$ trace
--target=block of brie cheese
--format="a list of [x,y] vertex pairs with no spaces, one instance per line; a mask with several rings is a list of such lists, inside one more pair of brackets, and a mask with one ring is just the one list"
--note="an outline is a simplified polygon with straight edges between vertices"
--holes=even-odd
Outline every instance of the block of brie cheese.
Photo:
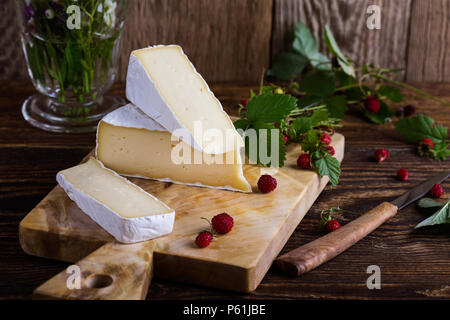
[[79,208],[119,241],[125,243],[131,243],[148,240],[157,237],[168,234],[172,232],[174,221],[175,212],[161,201],[113,171],[104,167],[99,161],[91,157],[87,162],[61,171],[57,175],[57,181],[71,199],[77,204]]
[[156,46],[133,51],[130,56],[126,84],[126,95],[128,99],[165,128],[165,129],[200,151],[212,154],[223,153],[237,149],[244,145],[242,138],[235,129],[231,120],[223,109],[221,104],[211,91],[206,82],[197,71],[184,53],[180,46],[174,45]]
[[205,154],[175,137],[155,121],[149,117],[134,105],[128,104],[106,115],[99,124],[97,134],[96,156],[105,166],[123,175],[147,178],[170,182],[246,192],[251,192],[251,187],[244,177],[243,172],[240,153],[234,150],[221,154]]

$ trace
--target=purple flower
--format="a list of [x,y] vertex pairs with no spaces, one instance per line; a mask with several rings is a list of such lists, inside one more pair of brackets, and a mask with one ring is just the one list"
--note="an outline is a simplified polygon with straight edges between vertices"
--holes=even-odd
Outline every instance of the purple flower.
[[29,24],[28,26],[28,30],[31,35],[33,35],[37,34],[37,30],[34,24]]
[[58,3],[54,1],[50,1],[49,3],[52,9],[56,11],[62,10],[63,8],[63,6]]
[[62,11],[64,12],[60,12],[62,13],[56,15],[56,19],[58,23],[62,24],[66,24],[67,16],[66,12]]
[[29,20],[34,17],[36,12],[35,11],[33,7],[29,5],[25,6],[25,15],[27,20]]

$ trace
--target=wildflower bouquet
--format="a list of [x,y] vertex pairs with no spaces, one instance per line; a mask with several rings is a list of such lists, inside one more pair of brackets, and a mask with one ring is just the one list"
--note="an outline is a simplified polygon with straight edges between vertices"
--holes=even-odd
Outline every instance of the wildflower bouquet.
[[29,69],[30,76],[36,88],[41,92],[63,103],[67,102],[84,103],[94,100],[110,87],[116,74],[115,66],[123,21],[123,17],[126,1],[112,0],[17,0],[16,4],[22,30],[22,42]]

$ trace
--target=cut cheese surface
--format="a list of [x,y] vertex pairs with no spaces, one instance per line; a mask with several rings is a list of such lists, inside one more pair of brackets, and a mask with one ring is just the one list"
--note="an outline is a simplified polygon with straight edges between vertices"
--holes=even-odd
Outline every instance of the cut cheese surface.
[[[126,90],[127,98],[170,132],[195,148],[207,153],[223,153],[237,149],[244,145],[242,139],[235,129],[230,118],[224,111],[219,101],[210,90],[206,82],[200,75],[179,46],[175,45],[158,46],[137,50],[131,53],[127,77],[127,86]],[[175,131],[183,129],[179,132]]]
[[122,242],[134,242],[146,240],[172,232],[174,218],[174,211],[158,199],[113,171],[104,167],[98,160],[91,158],[87,162],[71,168],[60,171],[57,176],[57,181],[70,197],[80,208],[84,212],[118,240]]
[[157,123],[134,106],[129,104],[114,111],[107,115],[99,124],[97,135],[97,143],[96,154],[98,159],[106,166],[123,175],[142,177],[177,183],[247,192],[251,192],[251,187],[244,177],[239,152],[232,151],[222,154],[209,155],[191,147],[183,141],[172,141],[174,137]]

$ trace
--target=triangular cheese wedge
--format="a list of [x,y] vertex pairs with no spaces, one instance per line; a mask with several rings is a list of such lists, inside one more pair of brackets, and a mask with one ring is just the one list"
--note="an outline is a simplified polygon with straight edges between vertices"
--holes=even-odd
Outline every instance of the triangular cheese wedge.
[[170,233],[173,228],[175,212],[161,201],[113,171],[104,167],[99,161],[91,157],[88,161],[74,167],[60,171],[57,175],[57,181],[71,199],[77,204],[79,208],[120,242],[129,243],[144,241]]
[[127,76],[126,95],[129,100],[165,128],[165,129],[200,151],[211,154],[222,153],[238,149],[244,146],[243,140],[236,130],[230,118],[223,109],[221,104],[211,91],[206,82],[196,70],[180,46],[174,45],[156,46],[133,51],[130,57]]
[[193,148],[185,142],[178,139],[132,104],[128,104],[106,115],[99,124],[97,134],[96,156],[106,166],[123,175],[147,178],[176,183],[245,192],[251,192],[251,187],[244,177],[243,172],[240,153],[234,150],[226,153],[209,155]]

